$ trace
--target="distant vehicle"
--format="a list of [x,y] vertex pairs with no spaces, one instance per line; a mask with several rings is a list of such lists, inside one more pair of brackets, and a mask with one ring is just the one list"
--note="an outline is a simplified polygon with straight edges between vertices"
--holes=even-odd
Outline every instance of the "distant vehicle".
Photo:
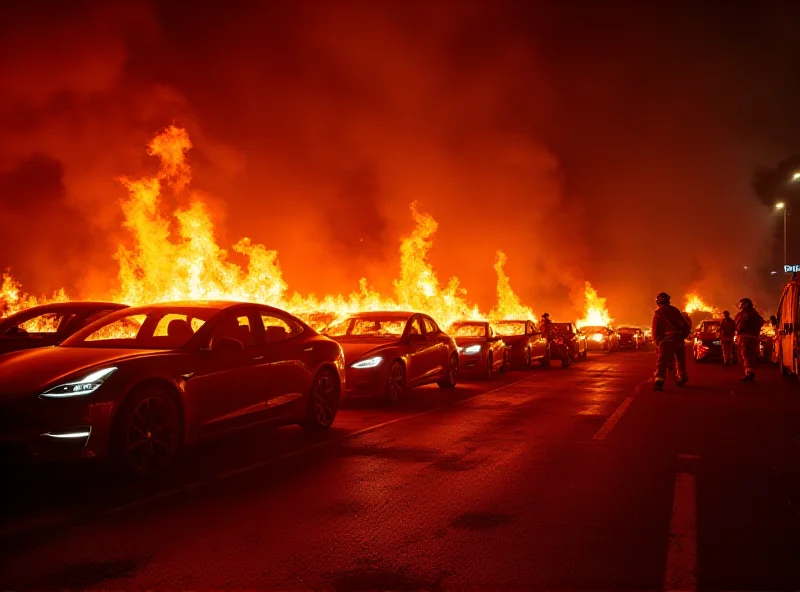
[[759,358],[762,362],[769,363],[775,363],[777,362],[776,333],[775,328],[770,324],[766,324],[762,327],[759,339]]
[[147,475],[162,470],[172,462],[183,446],[207,437],[250,426],[297,423],[310,430],[329,429],[336,416],[344,382],[344,358],[340,346],[282,310],[255,304],[204,301],[164,303],[118,310],[81,329],[56,347],[8,353],[0,367],[0,419],[0,447],[13,455],[73,459],[99,459],[109,457],[132,473]]
[[366,312],[358,313],[337,322],[327,328],[324,333],[339,343],[344,351],[348,393],[379,394],[392,403],[401,398],[410,388],[436,382],[441,388],[451,388],[456,385],[459,372],[459,356],[455,341],[438,327],[432,318],[420,313],[391,311],[387,312]]
[[339,318],[339,314],[331,312],[315,312],[311,313],[305,313],[296,316],[303,321],[310,327],[316,331],[321,333],[329,326]]
[[588,342],[587,337],[578,331],[574,323],[568,322],[553,323],[554,329],[559,337],[562,339],[567,346],[572,360],[576,360],[582,357],[586,357],[588,353]]
[[531,320],[505,320],[492,323],[493,330],[504,340],[509,356],[509,362],[517,367],[530,368],[533,362],[537,362],[546,367],[550,365],[550,349],[547,341]]
[[697,327],[692,345],[692,351],[695,361],[699,361],[715,359],[721,360],[723,356],[722,352],[720,336],[720,320],[706,320],[700,322]]
[[588,341],[589,351],[594,350],[605,351],[610,354],[619,350],[619,336],[611,327],[603,326],[586,326],[581,328],[581,333],[587,337]]
[[619,349],[633,349],[637,350],[646,349],[647,341],[643,331],[637,327],[620,327],[616,330],[619,336]]
[[651,328],[645,328],[644,331],[645,338],[647,343],[652,344],[654,343],[653,333]]
[[800,374],[800,278],[796,274],[793,278],[785,287],[781,295],[778,306],[777,315],[770,319],[776,329],[777,346],[777,362],[783,374],[787,375],[791,374],[796,375]]
[[115,303],[87,301],[74,301],[48,304],[29,308],[4,318],[0,319],[0,354],[21,350],[56,345],[86,325],[110,313],[127,307],[127,305]]
[[475,321],[461,321],[452,323],[447,332],[455,341],[458,348],[460,360],[460,371],[462,375],[469,372],[478,373],[484,378],[491,379],[496,371],[503,371],[507,368],[509,356],[505,343],[501,337],[497,336],[489,322]]

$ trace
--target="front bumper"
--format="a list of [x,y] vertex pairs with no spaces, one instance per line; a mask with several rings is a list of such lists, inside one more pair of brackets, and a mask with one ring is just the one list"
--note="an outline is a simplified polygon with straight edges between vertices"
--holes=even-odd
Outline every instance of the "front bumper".
[[113,403],[108,401],[90,402],[85,400],[53,399],[46,400],[33,396],[13,402],[0,404],[0,461],[13,462],[36,460],[74,460],[102,458],[107,457],[113,407]]
[[349,366],[346,370],[345,379],[345,392],[347,396],[372,395],[383,393],[387,389],[389,368],[383,368],[383,364],[377,368],[367,369],[355,369]]

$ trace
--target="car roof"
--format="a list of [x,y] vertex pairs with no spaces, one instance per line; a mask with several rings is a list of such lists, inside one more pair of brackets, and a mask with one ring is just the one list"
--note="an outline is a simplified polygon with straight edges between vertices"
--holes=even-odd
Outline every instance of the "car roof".
[[533,322],[529,319],[502,319],[504,320],[494,321],[494,323],[518,323]]
[[465,324],[484,325],[489,324],[489,321],[481,320],[459,320],[451,322],[451,325],[461,324]]

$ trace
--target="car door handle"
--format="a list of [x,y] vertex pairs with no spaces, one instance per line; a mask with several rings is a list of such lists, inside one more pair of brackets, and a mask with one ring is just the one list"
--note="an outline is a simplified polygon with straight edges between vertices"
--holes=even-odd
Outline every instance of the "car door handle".
[[264,359],[264,355],[260,355],[253,358],[254,363],[255,362],[260,361]]
[[314,350],[313,346],[306,348],[302,351],[306,352],[310,352]]

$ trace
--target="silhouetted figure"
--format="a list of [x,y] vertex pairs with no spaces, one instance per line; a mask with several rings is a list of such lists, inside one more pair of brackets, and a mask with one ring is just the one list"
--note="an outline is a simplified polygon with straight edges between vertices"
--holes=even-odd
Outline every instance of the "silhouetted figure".
[[744,366],[744,376],[741,382],[755,382],[755,368],[758,362],[759,350],[759,340],[761,329],[765,322],[762,316],[757,312],[749,298],[742,298],[737,305],[740,311],[736,316],[735,322],[738,341],[739,355]]
[[725,310],[723,313],[723,317],[720,323],[720,335],[721,347],[723,355],[723,365],[726,366],[735,362],[733,355],[733,345],[736,332],[736,323],[730,316],[729,311]]
[[671,299],[669,295],[663,292],[657,295],[656,302],[659,308],[655,311],[652,323],[652,334],[657,346],[657,360],[654,384],[654,390],[662,391],[668,370],[675,365],[676,369],[676,381],[679,386],[685,385],[688,380],[686,368],[685,338],[690,334],[691,326],[680,310],[670,304]]

